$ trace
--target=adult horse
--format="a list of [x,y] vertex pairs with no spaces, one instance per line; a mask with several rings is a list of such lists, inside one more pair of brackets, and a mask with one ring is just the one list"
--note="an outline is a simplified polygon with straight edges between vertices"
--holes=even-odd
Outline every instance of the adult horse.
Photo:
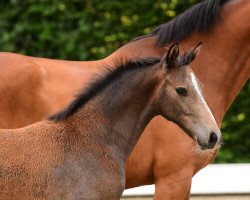
[[162,59],[153,57],[141,59],[133,59],[117,65],[116,69],[107,72],[80,93],[76,99],[64,110],[50,117],[50,120],[46,120],[18,129],[0,129],[0,189],[0,199],[7,200],[33,199],[54,200],[78,200],[82,199],[95,200],[119,200],[125,187],[125,163],[146,126],[154,116],[160,115],[176,123],[190,134],[202,149],[212,149],[219,146],[221,134],[213,116],[201,93],[200,85],[189,65],[197,55],[201,44],[179,56],[178,44],[173,44]]
[[[91,80],[93,73],[97,72],[106,64],[112,63],[119,59],[127,60],[133,57],[160,56],[165,52],[165,46],[174,41],[181,40],[181,46],[183,50],[199,40],[204,42],[203,50],[193,65],[193,69],[203,83],[205,97],[219,125],[226,111],[248,78],[250,73],[249,53],[250,49],[250,26],[249,22],[250,4],[249,0],[209,0],[198,4],[173,20],[156,28],[151,34],[140,38],[122,47],[106,58],[98,61],[86,62],[74,62],[30,57],[9,53],[0,54],[1,77],[0,92],[3,96],[0,103],[0,126],[3,128],[23,126],[42,119],[66,106],[73,98],[72,92],[78,89]],[[199,156],[194,150],[195,146],[194,141],[185,135],[178,127],[162,118],[157,116],[148,126],[137,144],[128,161],[126,171],[126,188],[155,183],[156,189],[154,199],[188,199],[191,185],[192,176],[214,159],[216,152],[208,151]],[[198,64],[203,67],[197,68]]]

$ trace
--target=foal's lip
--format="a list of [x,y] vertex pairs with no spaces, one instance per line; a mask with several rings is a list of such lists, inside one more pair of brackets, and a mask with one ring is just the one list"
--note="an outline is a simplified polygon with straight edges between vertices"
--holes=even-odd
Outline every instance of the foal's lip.
[[210,148],[206,148],[205,145],[204,147],[198,138],[196,139],[198,140],[196,140],[198,144],[202,151],[203,150],[209,149]]
[[201,150],[210,150],[219,149],[221,146],[221,139],[220,142],[216,143],[214,146],[208,145],[210,144],[204,145],[202,145],[202,144],[198,138],[196,140]]

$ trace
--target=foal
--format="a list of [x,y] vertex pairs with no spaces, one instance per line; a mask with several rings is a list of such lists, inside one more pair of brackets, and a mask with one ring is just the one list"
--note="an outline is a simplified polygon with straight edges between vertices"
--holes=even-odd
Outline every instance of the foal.
[[199,49],[200,45],[179,56],[178,44],[173,44],[167,54],[160,60],[156,58],[151,58],[132,60],[119,66],[115,70],[107,72],[105,76],[95,81],[74,100],[66,110],[52,116],[48,120],[42,121],[26,127],[14,130],[0,130],[0,198],[5,200],[34,199],[98,199],[119,199],[125,187],[125,162],[146,126],[154,116],[161,115],[176,123],[195,139],[202,148],[211,148],[219,144],[220,132],[209,109],[202,96],[198,82],[191,69],[188,65],[194,60]]

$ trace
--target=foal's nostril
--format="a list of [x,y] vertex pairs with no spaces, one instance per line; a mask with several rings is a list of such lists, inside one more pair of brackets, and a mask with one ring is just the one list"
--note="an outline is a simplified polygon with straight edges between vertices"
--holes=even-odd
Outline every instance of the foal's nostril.
[[218,137],[215,132],[211,132],[210,135],[209,140],[209,144],[213,146],[217,143],[218,139]]

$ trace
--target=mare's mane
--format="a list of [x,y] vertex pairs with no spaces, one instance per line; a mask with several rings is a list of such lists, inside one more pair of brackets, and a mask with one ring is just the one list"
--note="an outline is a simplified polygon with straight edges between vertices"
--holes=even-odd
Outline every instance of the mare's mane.
[[[156,37],[156,46],[163,46],[168,43],[180,41],[184,39],[190,35],[195,32],[202,32],[206,31],[215,23],[218,18],[219,13],[222,5],[231,0],[206,0],[190,8],[182,14],[178,16],[172,20],[155,28],[150,34],[135,38],[132,42],[138,40],[148,37]],[[146,59],[131,60],[123,64],[117,66],[115,70],[108,70],[106,69],[102,76],[93,81],[88,88],[83,89],[76,97],[74,101],[63,111],[53,115],[48,118],[52,120],[59,121],[65,119],[71,115],[84,105],[94,97],[101,91],[107,87],[110,83],[117,79],[126,71],[138,68],[146,67],[151,66],[161,61],[156,58],[148,58]]]
[[231,0],[206,0],[190,8],[183,13],[179,15],[172,20],[155,28],[150,34],[138,37],[133,39],[132,42],[148,37],[156,37],[156,46],[163,46],[171,42],[178,42],[184,39],[190,35],[195,32],[205,32],[215,23],[218,18],[222,5]]
[[129,71],[142,68],[149,67],[160,62],[160,59],[153,57],[150,58],[134,59],[129,60],[125,63],[120,64],[122,63],[117,62],[116,67],[112,70],[108,68],[104,68],[104,72],[99,74],[99,78],[98,76],[92,83],[91,82],[87,88],[83,88],[82,90],[70,104],[66,109],[49,117],[50,120],[59,121],[66,119],[68,117],[74,113],[80,108],[102,91],[115,80],[120,79],[121,75],[128,71]]

